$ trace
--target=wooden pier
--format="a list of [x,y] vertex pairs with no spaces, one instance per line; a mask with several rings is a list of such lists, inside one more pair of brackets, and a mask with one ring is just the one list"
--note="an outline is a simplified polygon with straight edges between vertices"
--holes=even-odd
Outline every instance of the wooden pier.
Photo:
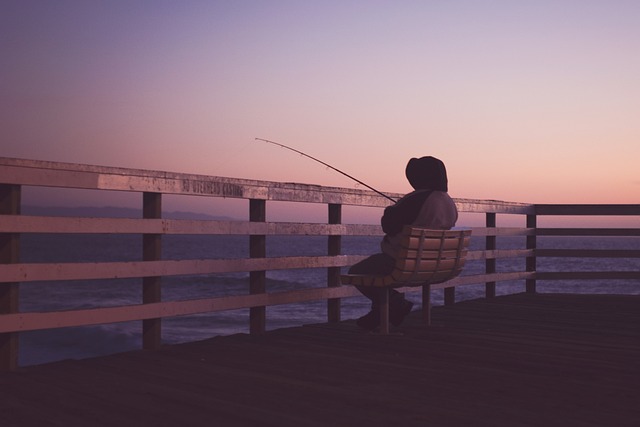
[[265,334],[218,337],[203,341],[84,360],[71,360],[0,373],[0,423],[3,427],[24,426],[369,426],[639,426],[640,417],[640,296],[545,294],[524,293],[434,307],[432,328],[423,328],[419,312],[413,312],[403,326],[386,336],[358,331],[353,320],[270,331]]
[[[640,296],[539,294],[537,282],[570,282],[561,292],[572,292],[575,281],[626,282],[625,292],[635,293],[640,281],[640,249],[635,243],[640,236],[640,205],[548,205],[490,200],[454,199],[459,212],[474,224],[457,224],[473,231],[464,274],[430,288],[442,290],[445,305],[434,308],[431,328],[421,325],[421,312],[412,313],[401,328],[386,336],[359,331],[353,319],[343,320],[342,300],[360,295],[352,286],[340,286],[340,271],[370,254],[343,253],[343,239],[381,237],[383,228],[360,219],[361,208],[378,212],[390,204],[388,198],[367,190],[53,162],[0,157],[0,427],[47,426],[409,426],[640,426]],[[19,367],[20,337],[24,332],[115,323],[139,321],[142,350],[86,360],[70,360],[39,366]],[[26,256],[23,235],[138,235],[140,246],[123,260],[51,259]],[[115,305],[107,299],[63,309],[20,310],[29,297],[20,292],[25,283],[45,281],[50,288],[67,282],[86,283],[98,280],[105,284],[125,281],[139,291],[140,298]],[[30,215],[24,202],[50,190],[107,196],[116,192],[135,196],[141,202],[135,217]],[[162,320],[166,318],[247,308],[249,333],[172,346],[162,345]],[[247,249],[233,258],[188,254],[178,260],[163,256],[167,240],[175,235],[212,236],[245,236]],[[239,272],[247,274],[246,293],[191,296],[187,299],[162,299],[163,278],[193,277],[207,284],[213,276]],[[266,307],[325,300],[328,323],[266,332]],[[248,214],[232,220],[167,218],[163,200],[191,197],[220,208],[231,199],[247,202]],[[326,269],[326,283],[300,284],[283,292],[266,286],[268,271]],[[274,237],[320,236],[327,239],[321,253],[301,254],[293,246],[278,256],[267,256],[267,242]],[[302,216],[294,222],[267,220],[267,208],[283,203],[325,207],[326,223]],[[614,238],[616,245],[545,248],[544,238],[575,237]],[[483,286],[485,299],[456,302],[456,289],[468,286]],[[502,283],[517,284],[527,293],[503,296]],[[573,217],[595,217],[605,221],[579,228]],[[549,227],[549,217],[570,218],[570,227]],[[548,260],[578,259],[549,269]],[[517,246],[507,246],[505,238],[517,238]],[[625,263],[609,264],[606,259],[625,259]]]

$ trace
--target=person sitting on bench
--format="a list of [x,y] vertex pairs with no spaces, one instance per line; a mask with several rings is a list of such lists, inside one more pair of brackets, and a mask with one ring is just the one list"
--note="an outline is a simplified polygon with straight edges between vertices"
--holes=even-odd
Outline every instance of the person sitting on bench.
[[[411,158],[407,164],[405,174],[414,191],[407,194],[391,206],[385,208],[381,221],[382,229],[386,233],[381,243],[381,253],[374,254],[350,267],[348,274],[390,274],[395,266],[395,258],[399,250],[399,238],[405,224],[443,230],[452,229],[458,218],[457,208],[448,193],[448,181],[445,165],[440,159],[429,156],[419,158]],[[358,286],[357,289],[372,302],[371,311],[357,320],[357,326],[367,330],[374,330],[380,325],[379,290],[373,287]],[[389,320],[395,326],[399,326],[412,309],[413,303],[405,299],[403,294],[391,288],[389,312]]]

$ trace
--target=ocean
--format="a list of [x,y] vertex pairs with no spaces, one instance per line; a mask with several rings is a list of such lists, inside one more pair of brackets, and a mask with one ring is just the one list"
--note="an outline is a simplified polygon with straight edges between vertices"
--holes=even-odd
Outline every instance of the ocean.
[[[67,359],[79,359],[99,356],[141,348],[141,321],[105,325],[55,329],[21,333],[19,365],[24,366],[46,363]],[[22,283],[20,287],[20,311],[25,312],[51,311],[138,304],[142,301],[141,279]],[[140,261],[142,250],[141,236],[123,235],[100,235],[23,234],[21,238],[21,262],[85,262]],[[162,319],[162,343],[169,344],[201,340],[220,335],[248,333],[249,309],[244,309]],[[167,235],[163,238],[163,259],[216,259],[248,257],[248,236],[219,236]],[[162,283],[162,301],[182,300],[248,293],[248,272],[209,275],[164,277]],[[625,258],[538,258],[538,271],[640,271],[640,260]],[[289,305],[267,307],[267,330],[326,321],[326,300]],[[554,282],[538,281],[538,292],[559,292],[640,294],[640,284],[634,280],[580,281],[567,280]],[[267,236],[267,257],[325,255],[327,248],[327,238],[318,236]],[[602,237],[538,237],[538,248],[607,249],[640,249],[640,238]],[[267,273],[267,288],[270,292],[326,286],[326,269],[271,271]],[[342,252],[346,254],[369,254],[378,251],[380,238],[376,237],[343,237]],[[358,318],[369,310],[368,301],[361,296],[342,300],[342,319]],[[456,291],[456,301],[484,297],[484,284],[459,287]],[[497,261],[498,271],[524,271],[524,259],[503,259]],[[525,237],[498,237],[498,247],[502,249],[524,248]],[[497,295],[524,291],[523,281],[497,283]],[[484,260],[467,262],[463,275],[478,274],[484,271]],[[432,298],[434,306],[443,304],[442,291],[434,291]],[[471,250],[483,248],[484,238],[472,238]],[[420,308],[420,292],[406,296],[416,303],[414,309]]]

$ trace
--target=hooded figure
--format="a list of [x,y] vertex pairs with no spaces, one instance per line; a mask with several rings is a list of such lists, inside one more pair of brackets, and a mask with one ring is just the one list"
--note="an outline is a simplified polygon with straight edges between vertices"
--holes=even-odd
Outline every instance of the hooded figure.
[[406,167],[405,173],[409,182],[415,190],[421,190],[426,189],[448,192],[448,183],[446,169],[444,163],[438,159],[430,156],[426,156],[418,159],[416,158],[411,158]]
[[[396,255],[400,250],[401,232],[405,225],[414,225],[434,229],[450,229],[456,224],[458,213],[455,204],[448,194],[448,183],[445,165],[440,159],[429,156],[418,158],[411,158],[406,167],[405,174],[414,191],[404,196],[393,205],[386,208],[380,222],[386,235],[381,243],[382,253],[375,254],[352,266],[348,272],[354,274],[390,274],[394,268]],[[392,289],[390,289],[390,309],[389,314],[391,323],[397,327],[411,310],[413,303],[404,299],[404,295]],[[361,293],[372,301],[372,311],[357,320],[358,326],[371,330],[379,325],[378,292],[370,287],[358,287]]]
[[382,251],[393,257],[397,251],[397,243],[393,237],[400,233],[405,225],[416,225],[434,229],[449,229],[454,226],[458,216],[457,210],[454,203],[447,193],[448,189],[448,180],[445,165],[441,160],[430,156],[419,158],[412,158],[407,164],[405,173],[409,182],[415,190],[402,198],[394,205],[387,207],[381,220],[383,230],[386,234],[382,244]]

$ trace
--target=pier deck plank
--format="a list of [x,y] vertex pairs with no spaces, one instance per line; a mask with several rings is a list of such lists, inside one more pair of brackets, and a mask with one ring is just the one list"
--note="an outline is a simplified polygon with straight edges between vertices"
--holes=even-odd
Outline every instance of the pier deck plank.
[[475,426],[640,426],[640,296],[541,294],[517,294],[485,300],[464,301],[449,307],[434,307],[432,328],[423,328],[419,312],[412,313],[402,326],[386,336],[358,331],[354,321],[280,329],[258,337],[242,334],[165,347],[157,351],[138,351],[84,360],[71,360],[0,373],[0,426],[191,426],[210,425],[233,426],[380,426],[384,425]]

